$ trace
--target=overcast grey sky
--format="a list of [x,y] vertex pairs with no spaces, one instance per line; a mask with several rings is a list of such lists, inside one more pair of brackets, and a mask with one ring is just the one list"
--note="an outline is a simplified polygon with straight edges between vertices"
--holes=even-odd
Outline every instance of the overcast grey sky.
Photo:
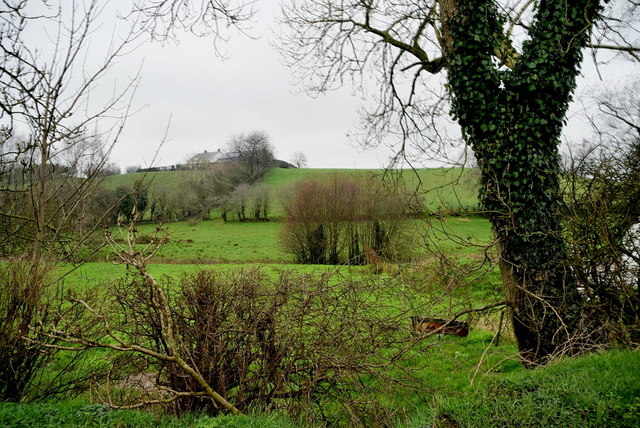
[[143,61],[141,80],[134,99],[134,105],[143,108],[128,120],[125,130],[112,154],[113,160],[123,167],[130,165],[148,165],[163,136],[170,117],[169,138],[161,149],[156,164],[163,165],[183,162],[189,155],[206,150],[223,149],[233,135],[254,130],[264,131],[270,136],[278,158],[289,160],[294,152],[300,151],[306,154],[310,168],[375,168],[385,166],[391,153],[387,148],[364,151],[348,139],[347,133],[357,125],[360,101],[349,87],[314,99],[291,85],[293,79],[289,69],[280,63],[278,55],[270,43],[274,40],[269,30],[274,24],[274,17],[278,10],[277,0],[264,0],[257,5],[258,12],[250,34],[260,37],[254,40],[240,34],[232,34],[228,43],[220,46],[229,56],[224,60],[215,55],[211,39],[195,37],[191,34],[180,34],[178,43],[146,43],[122,60],[130,73]]
[[[149,166],[168,126],[168,138],[155,160],[155,166],[182,163],[190,155],[207,150],[223,149],[233,135],[256,130],[265,131],[270,137],[278,158],[288,161],[297,150],[305,153],[311,168],[375,168],[387,166],[392,151],[383,146],[375,150],[362,150],[346,135],[356,130],[360,100],[349,87],[314,98],[302,93],[301,89],[292,85],[293,77],[290,70],[282,64],[272,44],[274,40],[270,29],[274,27],[280,0],[261,0],[256,3],[257,13],[250,31],[254,39],[233,32],[228,43],[220,46],[229,56],[224,60],[216,55],[211,39],[197,37],[188,33],[179,33],[179,43],[145,42],[127,56],[120,58],[114,72],[102,80],[109,89],[113,78],[122,83],[142,65],[141,78],[133,103],[134,115],[129,118],[125,129],[112,153],[112,159],[122,167],[136,165]],[[572,110],[571,121],[566,133],[569,140],[588,136],[589,130],[576,105]],[[637,66],[615,64],[604,69],[604,73],[615,75],[607,78],[607,84],[628,78],[637,72]],[[584,71],[586,78],[580,78],[579,95],[599,83],[589,62]],[[101,18],[104,22],[102,30],[110,30],[116,20],[114,10],[106,9]],[[111,1],[108,6],[130,7],[129,0]],[[91,44],[97,49],[107,42],[97,36]]]

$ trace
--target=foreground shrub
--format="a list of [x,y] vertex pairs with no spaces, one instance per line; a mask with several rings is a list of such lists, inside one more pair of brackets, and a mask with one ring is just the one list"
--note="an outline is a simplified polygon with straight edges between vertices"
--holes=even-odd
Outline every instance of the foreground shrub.
[[40,348],[28,342],[25,338],[33,337],[34,333],[30,329],[35,322],[39,321],[46,311],[47,283],[50,266],[44,265],[32,265],[25,260],[10,260],[0,265],[0,362],[0,401],[16,402],[21,400],[40,369],[48,360]]
[[0,264],[0,402],[18,402],[26,400],[38,400],[82,392],[87,389],[89,380],[99,378],[103,373],[101,364],[96,362],[89,368],[85,367],[89,357],[86,353],[79,352],[61,357],[59,349],[54,348],[61,342],[58,338],[46,333],[51,328],[55,328],[56,320],[61,316],[73,323],[78,323],[83,315],[82,311],[64,304],[59,285],[59,278],[52,274],[53,264],[43,259],[36,263],[31,259],[26,257],[9,259]]
[[[328,275],[304,275],[281,271],[275,278],[256,269],[229,273],[205,271],[175,280],[166,279],[165,288],[173,295],[171,304],[182,358],[190,363],[211,387],[241,411],[252,409],[285,409],[290,415],[324,422],[353,418],[353,423],[390,418],[396,411],[391,403],[383,403],[380,398],[401,383],[405,394],[421,387],[411,376],[411,367],[395,370],[406,359],[413,358],[420,348],[408,330],[409,297],[397,296],[390,283],[345,280],[339,284],[330,283]],[[201,386],[196,378],[186,375],[181,365],[153,358],[140,358],[130,370],[133,374],[150,373],[144,397],[129,397],[135,400],[154,400],[170,391],[186,393],[171,402],[170,408],[177,413],[198,411],[216,415],[220,410],[214,402],[200,394]],[[142,341],[150,339],[158,352],[164,352],[165,343],[160,333],[162,320],[154,315],[152,302],[138,285],[129,284],[115,293],[120,303],[128,308],[126,319],[131,323],[128,332]],[[384,302],[397,302],[394,307]]]
[[594,148],[585,155],[574,160],[575,165],[566,175],[563,218],[569,251],[571,268],[579,282],[581,291],[586,298],[584,310],[595,340],[601,343],[613,343],[631,347],[640,342],[640,203],[640,142],[635,132],[628,135],[631,141],[605,144]]
[[[407,330],[407,308],[390,307],[387,302],[402,300],[390,298],[393,292],[389,284],[378,284],[367,281],[346,281],[339,284],[330,284],[328,276],[304,275],[283,272],[271,279],[263,273],[253,270],[221,275],[210,271],[184,277],[180,285],[179,311],[181,323],[178,327],[183,345],[203,375],[212,386],[242,410],[250,407],[275,408],[285,407],[296,415],[331,403],[348,407],[355,396],[371,391],[361,383],[364,375],[371,377],[371,387],[385,376],[394,376],[384,370],[393,365],[413,344]],[[172,388],[182,390],[197,387],[167,369]],[[208,402],[191,397],[179,404],[189,410],[211,409]]]

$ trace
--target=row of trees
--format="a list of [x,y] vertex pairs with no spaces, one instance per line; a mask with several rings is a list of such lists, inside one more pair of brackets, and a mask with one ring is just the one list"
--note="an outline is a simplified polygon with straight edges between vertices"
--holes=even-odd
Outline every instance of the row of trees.
[[235,216],[239,221],[268,219],[269,195],[265,186],[253,185],[270,168],[274,165],[274,149],[267,134],[260,131],[254,131],[247,134],[240,134],[233,137],[229,145],[230,158],[222,162],[196,164],[191,172],[182,171],[182,175],[176,175],[172,184],[155,184],[151,193],[150,212],[153,221],[168,221],[196,217],[208,219],[213,208],[219,209],[224,222]]

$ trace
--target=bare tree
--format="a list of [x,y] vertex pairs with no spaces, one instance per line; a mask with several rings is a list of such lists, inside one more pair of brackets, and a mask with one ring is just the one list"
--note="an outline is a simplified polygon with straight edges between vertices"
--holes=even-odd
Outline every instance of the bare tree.
[[[585,52],[591,50],[638,59],[637,27],[632,24],[640,11],[638,2],[593,0],[567,1],[487,0],[473,3],[454,0],[435,0],[422,2],[350,1],[345,2],[292,0],[285,6],[283,22],[291,29],[281,44],[282,55],[297,71],[310,90],[327,91],[351,79],[358,84],[373,81],[379,86],[376,107],[363,118],[370,141],[381,141],[381,135],[399,135],[401,147],[399,157],[409,158],[406,150],[411,146],[419,155],[441,157],[461,134],[466,144],[472,148],[482,174],[481,204],[492,222],[500,256],[500,268],[523,361],[533,365],[544,362],[566,348],[580,332],[582,300],[578,292],[575,278],[567,267],[567,252],[558,213],[560,197],[558,148],[565,118]],[[460,131],[453,133],[439,125],[448,113],[460,126]]]
[[[37,372],[51,356],[40,347],[24,341],[39,336],[29,327],[39,322],[48,323],[47,316],[55,305],[54,286],[61,276],[52,274],[52,268],[61,260],[76,260],[86,240],[98,226],[99,222],[88,224],[88,199],[100,184],[96,178],[105,168],[110,149],[122,130],[137,79],[135,75],[110,99],[97,104],[90,96],[118,58],[126,52],[136,36],[130,30],[119,40],[114,39],[104,48],[102,60],[91,69],[84,60],[102,8],[97,0],[85,2],[45,2],[36,4],[23,1],[4,1],[0,13],[0,106],[5,128],[1,163],[3,176],[0,183],[2,229],[0,233],[3,249],[17,257],[6,266],[7,272],[16,272],[13,277],[3,276],[2,294],[15,297],[18,291],[29,299],[8,298],[0,323],[4,334],[16,340],[2,343],[2,357],[6,364],[1,388],[2,400],[17,401],[24,397]],[[107,128],[103,133],[90,134],[87,129]],[[47,32],[47,37],[37,38],[39,30]],[[92,52],[98,52],[98,48],[92,45]]]
[[141,29],[150,33],[152,37],[160,40],[175,39],[179,30],[189,31],[198,36],[212,36],[218,53],[218,42],[225,41],[225,31],[232,27],[244,32],[244,26],[255,15],[254,0],[204,0],[192,2],[187,0],[135,0],[132,13],[141,16]]
[[293,165],[294,165],[298,168],[303,168],[307,167],[308,164],[306,155],[302,152],[298,151],[292,155],[291,161]]
[[243,162],[247,166],[249,175],[249,180],[254,180],[263,174],[268,168],[273,166],[274,154],[274,150],[268,135],[264,132],[260,131],[254,131],[248,134],[240,134],[232,137],[229,148],[239,161]]
[[[1,64],[3,89],[0,95],[4,113],[10,124],[26,128],[27,138],[19,148],[22,161],[15,157],[7,162],[23,169],[27,186],[20,191],[32,204],[32,212],[26,220],[32,225],[31,250],[35,262],[43,248],[58,240],[60,225],[75,223],[83,201],[95,188],[97,181],[93,179],[104,170],[109,152],[123,128],[130,99],[137,81],[135,74],[115,97],[100,103],[90,102],[89,96],[108,72],[118,57],[124,54],[136,37],[131,31],[119,41],[112,41],[105,49],[103,58],[93,69],[86,66],[82,59],[89,47],[89,40],[101,11],[101,4],[96,0],[81,5],[77,2],[44,5],[40,8],[26,6],[26,2],[16,2],[15,7],[3,13],[4,22],[2,43],[5,55]],[[52,30],[50,46],[34,46],[26,35],[36,33],[41,28]],[[67,179],[61,180],[57,170],[62,164],[67,166]],[[101,134],[89,134],[86,129],[95,129],[99,126],[109,128]],[[107,116],[117,117],[117,121],[107,121]],[[11,218],[13,213],[3,212],[4,217]],[[15,192],[10,188],[3,188],[4,192]]]

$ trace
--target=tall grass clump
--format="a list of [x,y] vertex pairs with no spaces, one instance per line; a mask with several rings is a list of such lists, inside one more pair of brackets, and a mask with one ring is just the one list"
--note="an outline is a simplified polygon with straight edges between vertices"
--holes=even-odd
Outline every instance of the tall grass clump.
[[436,416],[437,426],[476,427],[572,427],[636,427],[640,418],[640,354],[636,351],[609,351],[582,357],[562,360],[551,366],[531,371],[519,372],[500,381],[494,382],[472,394],[462,397],[443,399]]

